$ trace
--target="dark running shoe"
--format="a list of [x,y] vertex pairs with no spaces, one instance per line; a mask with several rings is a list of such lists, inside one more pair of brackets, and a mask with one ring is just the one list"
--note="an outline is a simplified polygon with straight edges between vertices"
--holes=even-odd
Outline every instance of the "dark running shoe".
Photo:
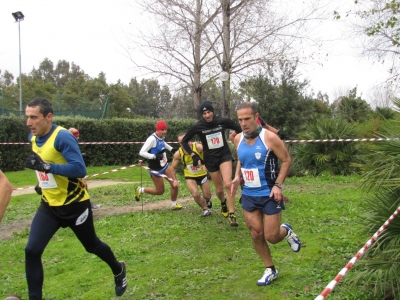
[[222,214],[226,219],[229,215],[228,208],[226,203],[226,199],[225,201],[221,203],[221,212]]
[[212,203],[211,199],[209,200],[206,199],[205,202],[206,200],[206,204],[209,209],[213,208],[212,207]]
[[126,276],[126,266],[125,262],[120,262],[122,269],[121,273],[118,275],[114,276],[115,286],[115,292],[117,296],[122,296],[126,290],[128,284]]
[[235,217],[234,213],[230,213],[229,216],[229,218],[230,226],[234,227],[238,227],[238,224],[236,220],[236,215]]

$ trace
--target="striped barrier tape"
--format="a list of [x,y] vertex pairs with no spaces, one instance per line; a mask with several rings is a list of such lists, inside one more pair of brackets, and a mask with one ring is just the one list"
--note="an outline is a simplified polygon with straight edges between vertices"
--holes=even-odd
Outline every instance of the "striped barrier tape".
[[357,138],[355,139],[324,139],[304,140],[285,140],[282,142],[289,143],[310,143],[317,142],[315,143],[322,142],[358,142],[377,141],[385,141],[398,140],[398,138]]
[[137,166],[140,166],[145,169],[151,172],[152,173],[164,178],[165,178],[170,181],[173,181],[173,179],[168,177],[167,176],[149,168],[145,166],[144,166],[140,163],[138,164],[136,164],[128,166],[122,167],[112,170],[104,172],[98,174],[94,174],[89,176],[84,177],[84,179],[101,175],[116,172],[122,170],[123,170]]
[[151,169],[145,166],[142,166],[142,168],[143,168],[154,174],[164,178],[172,182],[174,181],[173,179],[165,175]]
[[35,186],[24,186],[26,187],[14,188],[12,189],[14,190],[22,190],[30,188],[35,188]]
[[[383,141],[400,140],[397,138],[364,138],[346,139],[342,139],[338,138],[340,139],[322,139],[300,140],[297,139],[293,140],[283,140],[283,142],[288,143],[303,143],[334,142],[358,142],[379,141]],[[79,142],[79,144],[85,145],[99,145],[124,144],[142,144],[145,142]],[[21,142],[11,143],[2,142],[0,145],[28,145],[31,143],[23,143]],[[178,142],[166,142],[169,144],[178,144]]]
[[[97,145],[106,144],[104,145],[115,144],[144,144],[144,142],[78,142],[78,144]],[[30,145],[30,143],[26,142],[0,142],[0,145]],[[166,142],[169,144],[180,144],[177,142]]]
[[85,179],[101,175],[112,173],[122,170],[124,170],[135,167],[136,166],[141,166],[138,164],[132,164],[134,165],[126,166],[122,167],[108,171],[96,174],[90,175],[85,176],[84,179]]
[[[167,176],[149,168],[145,166],[143,166],[140,162],[139,164],[135,164],[118,168],[111,170],[103,172],[97,174],[89,175],[85,176],[84,179],[85,179],[102,175],[112,173],[119,171],[124,170],[138,166],[140,166],[145,169],[151,172],[152,173],[164,178],[165,178],[170,181],[173,181],[173,179]],[[30,188],[35,188],[35,186],[25,186],[27,187],[13,188],[13,190],[22,190]]]
[[348,263],[336,276],[326,287],[320,294],[320,295],[315,298],[315,300],[321,300],[325,299],[334,288],[339,281],[345,276],[347,272],[364,253],[375,241],[380,234],[384,231],[389,224],[397,215],[400,211],[400,205],[396,210],[389,218],[378,230],[357,253]]

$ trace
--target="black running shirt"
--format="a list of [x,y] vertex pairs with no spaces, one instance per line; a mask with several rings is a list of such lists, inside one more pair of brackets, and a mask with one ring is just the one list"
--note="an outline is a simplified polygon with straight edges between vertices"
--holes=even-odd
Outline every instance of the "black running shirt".
[[233,129],[237,133],[242,132],[240,125],[229,119],[218,116],[214,116],[211,122],[206,121],[202,118],[194,124],[191,127],[186,133],[181,143],[183,148],[190,154],[193,152],[191,148],[188,143],[192,138],[193,136],[197,135],[200,139],[203,146],[204,159],[207,160],[207,157],[216,156],[220,157],[227,153],[231,153],[228,144],[225,133],[225,129]]

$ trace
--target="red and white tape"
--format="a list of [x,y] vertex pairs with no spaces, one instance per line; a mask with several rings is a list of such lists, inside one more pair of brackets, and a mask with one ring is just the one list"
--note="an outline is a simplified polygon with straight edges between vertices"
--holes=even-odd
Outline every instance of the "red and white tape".
[[164,178],[172,182],[173,181],[174,181],[173,179],[165,175],[151,169],[145,166],[143,166],[141,167],[149,171],[154,174]]
[[96,174],[91,175],[84,177],[84,179],[101,175],[116,172],[122,170],[127,170],[125,169],[131,168],[136,166],[140,166],[145,169],[151,172],[152,173],[164,178],[165,178],[170,181],[173,181],[173,179],[168,177],[167,176],[149,168],[141,164],[141,161],[139,161],[139,164],[136,164],[128,166],[122,167],[108,171]]
[[[115,169],[103,172],[97,174],[89,175],[88,175],[83,178],[85,179],[102,175],[112,173],[119,171],[124,170],[138,166],[139,166],[151,172],[152,173],[164,178],[170,181],[173,181],[173,179],[167,176],[149,168],[141,164],[142,161],[139,161],[139,164],[135,164],[127,166],[122,167]],[[22,190],[30,188],[36,188],[33,186],[25,186],[27,187],[13,188],[13,190]]]
[[119,171],[128,169],[136,166],[141,166],[138,164],[133,164],[135,165],[126,166],[115,169],[108,171],[96,174],[90,175],[85,176],[84,179],[85,179],[101,175],[112,173]]
[[[116,144],[144,144],[144,142],[78,142],[78,144],[98,145],[105,144],[103,145]],[[0,142],[0,145],[30,145],[30,143],[26,142]],[[178,142],[166,142],[169,144],[178,144]]]
[[345,276],[347,272],[364,253],[375,241],[378,236],[384,231],[389,224],[397,215],[400,211],[400,207],[399,206],[396,210],[389,218],[379,229],[367,242],[357,253],[348,263],[336,276],[326,287],[320,294],[320,295],[315,298],[315,300],[321,300],[325,299],[334,288],[339,281]]
[[282,142],[291,143],[309,143],[328,142],[358,142],[377,141],[382,141],[399,140],[396,138],[356,138],[354,139],[323,139],[303,140],[285,140]]
[[[283,140],[283,142],[288,143],[303,143],[336,142],[357,142],[380,141],[385,141],[398,140],[398,138],[356,138],[354,139],[322,139],[300,140]],[[122,144],[142,144],[145,142],[79,142],[79,144],[94,145],[101,145]],[[23,143],[22,142],[10,143],[2,142],[0,145],[30,145],[27,142]],[[168,142],[168,144],[178,144],[178,142]]]
[[13,188],[13,190],[22,190],[31,188],[35,188],[35,186],[25,186],[27,187]]

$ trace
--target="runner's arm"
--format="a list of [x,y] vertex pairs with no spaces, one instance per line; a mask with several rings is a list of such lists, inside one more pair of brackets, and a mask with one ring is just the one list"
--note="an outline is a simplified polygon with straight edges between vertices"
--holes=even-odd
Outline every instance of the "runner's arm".
[[0,191],[1,189],[0,198],[0,223],[2,219],[5,213],[5,212],[10,200],[12,192],[13,192],[13,188],[11,184],[7,178],[2,172],[0,169]]
[[173,160],[171,164],[171,167],[175,170],[176,170],[180,162],[180,154],[179,149],[178,152],[177,150],[173,156]]
[[139,155],[145,158],[150,160],[155,159],[155,155],[148,152],[150,149],[156,146],[156,141],[154,136],[152,135],[150,136],[149,136],[139,152]]
[[[231,190],[231,196],[234,197],[236,193],[237,189],[240,184],[241,172],[241,163],[239,159],[239,154],[238,156],[237,163],[235,172],[235,176],[233,180],[232,179]],[[236,149],[237,149],[240,139],[241,134],[237,134],[234,140],[234,145]]]

